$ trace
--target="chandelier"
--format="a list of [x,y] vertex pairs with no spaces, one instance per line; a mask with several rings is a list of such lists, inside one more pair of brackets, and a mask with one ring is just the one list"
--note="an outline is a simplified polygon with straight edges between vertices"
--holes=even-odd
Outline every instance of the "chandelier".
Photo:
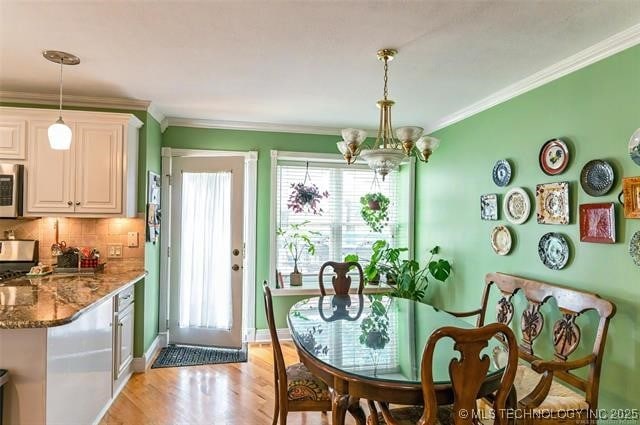
[[388,64],[398,52],[394,49],[382,49],[377,52],[378,59],[384,62],[384,82],[383,99],[376,102],[380,111],[379,126],[375,142],[369,148],[365,143],[367,133],[363,130],[351,128],[343,129],[341,133],[344,139],[336,144],[348,164],[354,163],[359,156],[384,180],[386,175],[408,157],[414,156],[423,162],[427,162],[433,150],[437,148],[440,142],[436,138],[422,135],[424,128],[413,126],[398,127],[394,133],[391,118],[391,108],[396,103],[388,98]]

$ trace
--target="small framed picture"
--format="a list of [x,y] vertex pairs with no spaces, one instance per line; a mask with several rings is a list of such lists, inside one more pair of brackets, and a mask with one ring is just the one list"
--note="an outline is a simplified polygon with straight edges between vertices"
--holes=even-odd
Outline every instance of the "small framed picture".
[[640,219],[640,177],[628,177],[623,179],[624,212],[624,218]]
[[604,243],[611,244],[615,243],[616,239],[615,212],[613,203],[596,203],[592,204],[583,204],[579,206],[580,234],[580,240],[583,242]]
[[481,220],[491,220],[493,221],[498,220],[498,194],[485,194],[480,196],[481,206]]

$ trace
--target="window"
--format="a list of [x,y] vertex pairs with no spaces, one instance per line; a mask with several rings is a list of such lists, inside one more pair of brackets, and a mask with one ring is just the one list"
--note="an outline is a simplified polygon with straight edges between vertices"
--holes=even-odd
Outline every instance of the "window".
[[[336,155],[319,155],[307,154],[308,158],[290,157],[278,152],[274,168],[275,206],[272,210],[275,216],[273,221],[275,228],[306,222],[305,229],[319,233],[311,238],[316,247],[315,255],[303,254],[298,264],[299,271],[305,275],[316,276],[322,264],[327,260],[342,261],[347,254],[358,254],[362,261],[366,261],[371,255],[371,246],[377,239],[384,239],[395,245],[408,246],[409,231],[408,220],[408,209],[401,215],[399,205],[406,208],[408,191],[402,187],[407,177],[396,171],[388,175],[384,181],[379,178],[374,183],[374,173],[364,164],[355,164],[347,166],[342,158]],[[390,199],[389,220],[381,233],[372,232],[361,216],[360,197],[370,192],[381,192]],[[305,181],[307,175],[307,183],[315,184],[321,192],[328,191],[329,196],[320,201],[321,214],[306,213],[295,213],[286,206],[292,190],[292,185]],[[285,281],[293,270],[293,262],[280,237],[274,235],[276,255],[271,258],[276,270],[281,272]],[[313,279],[304,279],[311,283]]]

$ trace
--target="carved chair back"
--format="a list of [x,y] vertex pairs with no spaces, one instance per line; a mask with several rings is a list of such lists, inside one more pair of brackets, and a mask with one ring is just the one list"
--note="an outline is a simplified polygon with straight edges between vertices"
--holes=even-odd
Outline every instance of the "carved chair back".
[[276,392],[282,391],[286,391],[287,385],[286,369],[285,367],[284,358],[277,333],[273,310],[273,305],[271,291],[267,281],[263,281],[263,292],[267,322],[271,339],[274,359],[274,377]]
[[324,285],[323,278],[325,268],[330,267],[334,270],[334,274],[332,277],[332,285],[336,295],[347,295],[351,286],[352,277],[347,275],[349,271],[353,266],[358,270],[359,278],[358,294],[362,294],[364,287],[364,275],[361,265],[357,262],[342,262],[344,263],[330,261],[324,263],[321,267],[319,273],[319,280],[320,292],[324,297],[326,294],[326,290]]
[[[452,385],[454,396],[452,415],[452,421],[454,425],[471,425],[476,423],[476,419],[470,412],[476,411],[476,400],[481,386],[484,382],[491,363],[489,356],[480,352],[488,346],[489,340],[498,334],[508,347],[508,357],[503,372],[500,385],[493,401],[493,408],[495,412],[505,413],[507,399],[510,395],[516,373],[518,361],[518,354],[517,343],[515,336],[509,327],[499,323],[493,323],[487,326],[469,329],[464,329],[453,327],[444,327],[437,330],[431,335],[427,343],[422,357],[421,378],[424,401],[424,409],[422,417],[418,424],[431,425],[436,424],[437,413],[438,409],[432,371],[434,351],[438,342],[442,339],[447,337],[454,340],[454,349],[460,352],[460,358],[451,360],[449,367],[449,374]],[[504,425],[508,422],[505,414],[496,414],[494,425]]]
[[[559,379],[585,392],[585,398],[591,409],[597,409],[600,371],[609,322],[615,314],[616,308],[613,303],[592,293],[500,273],[488,273],[486,277],[481,309],[479,310],[478,326],[482,326],[485,320],[490,291],[493,286],[497,287],[502,296],[496,307],[496,321],[509,326],[514,316],[514,307],[512,300],[515,293],[522,292],[528,304],[521,317],[521,338],[519,356],[530,363],[532,368],[543,376],[536,390],[540,400],[528,400],[536,405],[543,401],[554,376]],[[557,305],[563,317],[553,324],[553,336],[554,360],[545,361],[534,353],[534,342],[543,330],[544,318],[540,308],[551,298],[555,299]],[[578,347],[582,333],[575,321],[578,316],[590,310],[595,310],[599,318],[593,346],[589,355],[569,362],[568,358]],[[587,366],[590,368],[586,379],[578,376],[570,371]]]

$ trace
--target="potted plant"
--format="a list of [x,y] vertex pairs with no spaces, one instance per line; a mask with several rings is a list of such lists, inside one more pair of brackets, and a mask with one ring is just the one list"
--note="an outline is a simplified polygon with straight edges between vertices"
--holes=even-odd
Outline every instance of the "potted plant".
[[[363,272],[364,278],[366,282],[372,285],[378,285],[380,280],[380,276],[377,269],[377,263],[373,260],[369,260],[369,262],[363,265]],[[344,257],[344,262],[359,262],[359,256],[356,254],[349,254]]]
[[388,210],[390,203],[390,199],[380,192],[366,194],[360,198],[361,208],[361,216],[373,232],[381,232],[383,228],[389,221]]
[[287,249],[290,257],[294,263],[294,269],[290,276],[290,282],[291,286],[302,286],[302,274],[298,269],[298,262],[305,252],[311,255],[315,255],[315,245],[310,238],[320,235],[318,231],[305,230],[304,227],[311,222],[305,221],[297,224],[291,224],[286,228],[279,227],[277,230],[277,236],[282,238],[283,248]]
[[320,192],[319,188],[314,183],[306,184],[306,178],[304,183],[291,184],[292,191],[288,200],[287,207],[295,213],[311,212],[315,215],[320,215],[324,211],[319,207],[319,203],[322,198],[327,198],[329,195],[328,191]]

